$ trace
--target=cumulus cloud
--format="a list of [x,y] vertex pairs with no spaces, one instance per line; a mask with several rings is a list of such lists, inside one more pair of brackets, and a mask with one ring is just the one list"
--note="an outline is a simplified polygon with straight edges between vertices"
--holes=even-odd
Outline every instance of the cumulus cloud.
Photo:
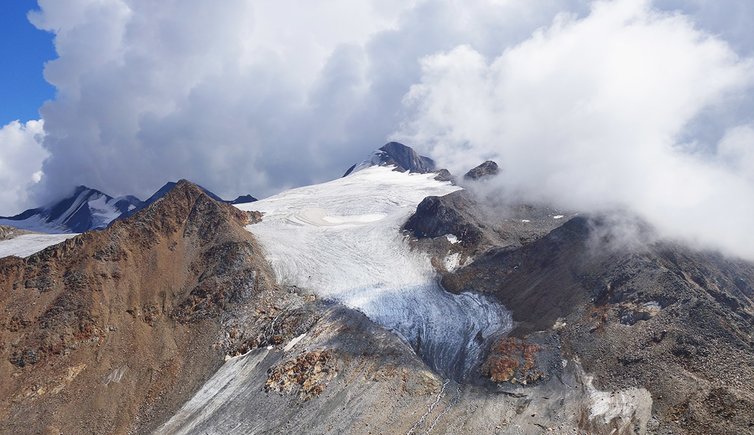
[[332,179],[390,138],[399,138],[459,173],[489,157],[502,162],[507,191],[581,210],[629,207],[672,236],[750,256],[754,242],[745,230],[745,218],[752,215],[752,76],[750,0],[697,1],[659,0],[546,0],[531,2],[508,0],[338,0],[319,2],[229,0],[220,4],[206,0],[72,0],[65,2],[39,0],[40,10],[29,15],[37,27],[54,33],[58,58],[45,66],[45,78],[56,87],[57,96],[40,109],[45,122],[44,148],[50,153],[35,191],[39,202],[56,197],[80,183],[114,194],[149,195],[165,181],[187,177],[228,198],[246,192],[262,197],[289,187]]
[[665,235],[754,259],[754,234],[747,229],[754,212],[754,194],[751,125],[731,126],[720,142],[711,148],[689,139],[687,129],[700,115],[752,91],[752,59],[739,56],[726,42],[697,28],[691,20],[682,14],[659,12],[647,2],[623,1],[596,3],[587,16],[560,15],[551,25],[515,47],[502,47],[497,57],[488,58],[469,45],[424,58],[421,82],[413,86],[405,100],[412,113],[397,137],[426,145],[435,158],[452,169],[469,168],[484,158],[498,159],[505,171],[500,181],[508,191],[578,210],[594,211],[627,208],[648,220]]
[[42,163],[48,154],[41,144],[44,135],[43,121],[32,120],[25,123],[14,121],[0,128],[0,170],[0,186],[4,186],[0,191],[0,210],[4,213],[11,215],[21,211],[25,208],[32,205],[28,194],[30,187],[38,182],[41,176]]
[[223,194],[250,192],[261,196],[291,185],[306,183],[333,170],[331,154],[350,136],[346,126],[350,111],[358,107],[365,91],[363,45],[370,35],[393,24],[397,12],[373,11],[373,3],[341,0],[319,5],[289,1],[229,2],[120,0],[107,2],[78,0],[63,5],[51,0],[40,0],[41,11],[30,15],[35,26],[55,33],[55,45],[60,57],[47,65],[44,76],[58,89],[58,97],[41,108],[48,133],[44,146],[53,154],[45,166],[45,192],[50,196],[58,195],[56,188],[62,184],[86,184],[112,192],[147,194],[164,182],[185,176]]
[[111,1],[73,0],[62,5],[52,0],[39,0],[40,10],[30,16],[38,28],[53,32],[59,58],[47,64],[45,76],[57,89],[58,97],[41,108],[48,134],[44,145],[52,154],[44,169],[42,196],[53,197],[72,184],[85,184],[116,194],[149,194],[166,181],[186,176],[225,196],[248,192],[261,197],[288,187],[331,179],[384,143],[401,122],[403,96],[422,73],[418,58],[468,42],[485,53],[502,42],[524,40],[534,28],[547,24],[563,6],[578,9],[581,1],[545,0],[535,9],[516,2],[494,0],[388,1],[379,0],[311,2],[234,0],[221,3],[198,0],[181,1],[115,0]]

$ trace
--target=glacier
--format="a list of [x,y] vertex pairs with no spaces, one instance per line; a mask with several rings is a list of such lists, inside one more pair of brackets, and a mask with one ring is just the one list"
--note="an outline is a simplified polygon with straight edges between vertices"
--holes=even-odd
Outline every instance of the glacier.
[[510,314],[499,304],[482,295],[473,293],[451,294],[440,287],[428,254],[411,248],[408,238],[399,229],[426,196],[444,195],[459,189],[448,182],[433,180],[436,174],[401,173],[390,167],[372,166],[335,181],[293,189],[256,202],[236,206],[242,210],[263,212],[263,221],[246,227],[259,240],[280,284],[298,287],[362,312],[375,322],[393,331],[409,343],[430,367],[445,376],[460,380],[472,370],[487,340],[491,337],[508,332],[512,326]]

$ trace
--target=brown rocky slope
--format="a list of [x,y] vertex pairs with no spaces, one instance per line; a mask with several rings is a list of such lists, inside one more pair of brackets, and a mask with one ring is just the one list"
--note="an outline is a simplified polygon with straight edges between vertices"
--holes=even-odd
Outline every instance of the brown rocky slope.
[[222,363],[224,356],[238,346],[261,343],[266,337],[251,328],[243,334],[229,332],[234,323],[245,321],[232,315],[246,312],[246,305],[255,304],[257,315],[268,316],[275,310],[256,300],[273,288],[271,275],[251,234],[243,229],[250,217],[234,207],[216,202],[194,185],[183,180],[167,195],[147,209],[102,231],[88,232],[25,259],[10,257],[0,259],[0,380],[0,422],[7,433],[121,433],[146,430],[168,418]]

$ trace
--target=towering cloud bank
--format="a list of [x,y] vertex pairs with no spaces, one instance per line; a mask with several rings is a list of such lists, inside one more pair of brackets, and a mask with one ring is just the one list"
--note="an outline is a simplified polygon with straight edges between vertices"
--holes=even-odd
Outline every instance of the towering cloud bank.
[[[64,6],[53,0],[39,0],[40,9],[29,17],[37,27],[53,32],[59,58],[47,64],[44,76],[57,88],[57,97],[41,108],[46,132],[44,147],[49,153],[36,193],[39,203],[81,183],[117,195],[127,193],[147,196],[166,181],[187,177],[226,197],[251,192],[262,197],[288,187],[331,179],[389,138],[399,138],[459,173],[490,157],[501,161],[507,190],[561,203],[582,210],[626,207],[634,210],[671,235],[753,257],[753,242],[744,220],[753,214],[752,159],[752,46],[747,34],[753,19],[749,0],[725,0],[713,12],[705,2],[666,0],[568,1],[452,0],[295,2],[291,0],[231,0],[220,3],[203,0],[70,0]],[[26,184],[2,181],[18,191],[8,201],[22,203]]]
[[25,123],[14,121],[0,128],[0,182],[0,214],[12,215],[34,204],[29,197],[29,190],[40,180],[43,160],[49,155],[41,145],[44,136],[43,121],[29,121]]
[[561,7],[570,5],[561,1],[549,0],[532,9],[516,3],[490,0],[388,2],[375,0],[314,2],[233,0],[221,3],[202,0],[179,1],[119,0],[108,1],[74,0],[62,5],[52,0],[39,0],[40,10],[29,17],[37,27],[53,32],[59,58],[47,64],[45,76],[57,89],[58,97],[41,108],[48,134],[44,146],[53,154],[44,167],[43,195],[58,195],[57,189],[81,183],[117,194],[148,194],[168,180],[187,177],[226,197],[250,191],[263,196],[291,186],[330,179],[380,145],[400,124],[402,97],[420,76],[419,58],[466,42],[487,51],[506,41],[524,39],[534,28],[548,23]]

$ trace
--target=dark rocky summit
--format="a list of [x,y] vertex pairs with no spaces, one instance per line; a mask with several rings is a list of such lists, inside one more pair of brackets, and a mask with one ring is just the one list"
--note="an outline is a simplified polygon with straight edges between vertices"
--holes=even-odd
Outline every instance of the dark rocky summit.
[[368,160],[350,167],[343,176],[345,177],[354,171],[365,167],[374,166],[395,166],[397,170],[402,172],[425,173],[433,172],[436,170],[434,161],[428,157],[422,156],[415,152],[412,148],[397,142],[390,142],[378,149]]
[[233,204],[242,204],[249,203],[257,201],[257,198],[256,198],[251,195],[247,194],[248,195],[241,195],[239,196],[235,199],[231,201],[227,201],[228,203]]
[[464,176],[464,180],[474,180],[474,181],[494,176],[499,173],[499,168],[496,162],[489,160],[484,162],[476,167],[468,171]]
[[404,171],[423,173],[433,172],[435,169],[435,164],[433,160],[427,157],[418,155],[413,149],[398,142],[390,142],[379,149],[385,153],[382,163],[388,165],[393,164]]

